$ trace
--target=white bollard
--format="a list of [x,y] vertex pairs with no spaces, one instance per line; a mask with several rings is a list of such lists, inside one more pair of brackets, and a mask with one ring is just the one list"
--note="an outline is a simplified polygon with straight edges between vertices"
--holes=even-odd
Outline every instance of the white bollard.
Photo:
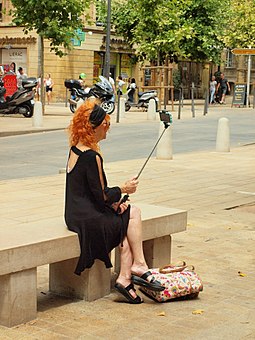
[[124,97],[120,97],[120,108],[119,110],[120,118],[125,118],[125,105],[126,99]]
[[[158,159],[166,160],[170,160],[173,158],[172,151],[172,128],[173,127],[169,126],[164,133],[158,144],[157,148],[156,157]],[[159,138],[165,128],[163,123],[160,123],[159,134]]]
[[81,99],[79,99],[77,103],[76,110],[85,102]]
[[230,137],[229,120],[226,118],[220,118],[218,122],[218,126],[216,144],[216,151],[219,152],[229,152],[230,150]]
[[32,124],[33,127],[39,128],[43,126],[43,120],[42,109],[42,105],[41,101],[36,101],[34,105],[34,110]]
[[156,118],[156,104],[154,99],[150,99],[149,102],[147,114],[147,119],[150,120],[155,120]]

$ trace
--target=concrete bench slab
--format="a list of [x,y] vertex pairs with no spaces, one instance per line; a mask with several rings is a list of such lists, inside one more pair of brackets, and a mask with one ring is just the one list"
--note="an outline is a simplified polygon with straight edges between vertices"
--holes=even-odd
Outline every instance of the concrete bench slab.
[[[67,229],[62,217],[46,219],[40,221],[14,225],[7,228],[0,228],[0,306],[0,324],[9,327],[35,319],[37,311],[37,293],[36,286],[37,267],[46,264],[50,265],[49,281],[50,291],[58,294],[91,301],[104,296],[110,293],[111,273],[110,269],[106,269],[103,263],[97,260],[91,269],[84,271],[80,277],[73,273],[80,251],[78,236]],[[144,204],[138,204],[142,211],[143,233],[145,256],[150,267],[171,262],[171,234],[185,230],[187,223],[187,211]],[[116,255],[116,268],[118,268],[118,259]]]

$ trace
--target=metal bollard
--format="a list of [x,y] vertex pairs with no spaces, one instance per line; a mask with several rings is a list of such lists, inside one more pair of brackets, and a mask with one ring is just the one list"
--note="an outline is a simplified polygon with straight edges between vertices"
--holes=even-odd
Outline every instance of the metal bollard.
[[195,118],[195,113],[194,98],[194,91],[195,87],[194,82],[192,82],[191,93],[191,106],[192,118]]
[[204,111],[203,115],[206,115],[208,112],[209,96],[208,94],[209,92],[209,91],[207,88],[205,91],[205,98],[204,107]]
[[178,119],[182,118],[181,117],[181,107],[183,107],[182,98],[182,89],[180,86],[179,91],[179,95],[178,110]]

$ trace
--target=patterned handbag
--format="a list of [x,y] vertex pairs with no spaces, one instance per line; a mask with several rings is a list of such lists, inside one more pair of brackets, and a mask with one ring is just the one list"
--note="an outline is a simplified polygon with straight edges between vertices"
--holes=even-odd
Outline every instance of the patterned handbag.
[[163,267],[150,270],[157,281],[158,281],[166,288],[162,291],[152,291],[145,287],[140,287],[140,289],[144,294],[153,299],[159,302],[163,302],[177,298],[181,299],[185,298],[186,299],[193,298],[197,297],[199,293],[203,290],[203,285],[201,280],[198,275],[194,271],[195,268],[192,266],[187,266],[184,261],[181,265],[174,265],[170,264]]

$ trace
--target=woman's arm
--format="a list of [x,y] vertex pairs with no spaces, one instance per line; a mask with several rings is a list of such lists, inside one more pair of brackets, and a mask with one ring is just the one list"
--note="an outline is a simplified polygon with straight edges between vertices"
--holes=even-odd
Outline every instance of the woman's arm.
[[124,184],[119,187],[114,187],[110,188],[105,186],[104,176],[103,174],[102,165],[100,157],[96,154],[96,159],[98,170],[101,185],[103,193],[104,199],[107,203],[112,204],[116,202],[120,203],[119,202],[121,198],[121,194],[131,194],[135,192],[137,188],[138,182],[138,181],[135,177],[130,180],[126,181]]
[[96,156],[96,160],[99,177],[100,182],[101,186],[102,193],[103,195],[104,201],[110,205],[115,202],[117,202],[120,200],[121,196],[121,188],[117,186],[115,187],[110,188],[106,186],[106,182],[105,177],[103,171],[102,163],[100,158],[97,154]]

